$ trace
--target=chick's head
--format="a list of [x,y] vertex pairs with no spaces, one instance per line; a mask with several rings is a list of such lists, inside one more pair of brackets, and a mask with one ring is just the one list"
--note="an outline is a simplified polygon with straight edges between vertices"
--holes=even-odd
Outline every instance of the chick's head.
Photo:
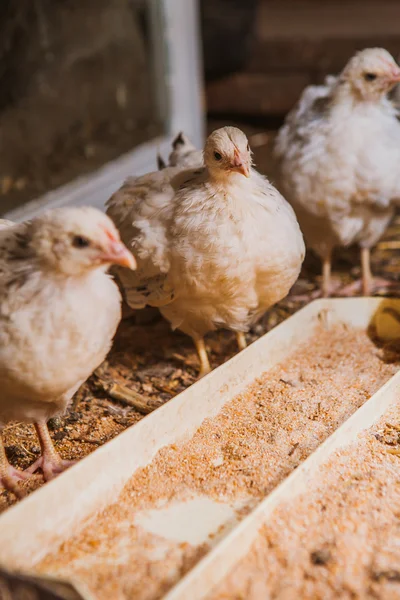
[[64,208],[52,210],[32,220],[28,229],[28,252],[40,265],[43,269],[67,276],[83,274],[91,270],[99,268],[106,269],[113,264],[135,269],[136,265],[135,259],[121,241],[119,234],[111,219],[97,209],[89,207],[79,208]]
[[340,76],[340,82],[348,84],[355,95],[363,100],[378,100],[389,92],[396,84],[400,82],[400,68],[390,54],[385,50],[381,48],[370,48],[358,52],[347,64]]
[[216,179],[221,179],[233,176],[242,175],[246,177],[250,177],[250,170],[252,162],[250,146],[246,135],[239,129],[235,127],[223,127],[211,133],[206,142],[204,150],[204,161],[211,176]]

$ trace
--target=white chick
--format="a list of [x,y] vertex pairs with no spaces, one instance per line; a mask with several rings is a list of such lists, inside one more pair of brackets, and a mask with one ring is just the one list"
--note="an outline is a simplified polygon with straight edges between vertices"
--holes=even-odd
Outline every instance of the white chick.
[[195,170],[179,172],[179,168],[169,168],[137,178],[130,178],[110,200],[108,212],[120,230],[121,237],[137,258],[138,268],[136,273],[120,273],[128,304],[133,308],[156,305],[170,324],[192,337],[200,358],[200,377],[211,370],[204,342],[205,333],[220,328],[227,328],[236,332],[240,349],[245,346],[245,333],[266,310],[287,295],[298,276],[304,256],[304,241],[293,210],[269,181],[252,168],[251,152],[245,133],[234,127],[224,127],[213,132],[207,140],[204,151],[205,167]]
[[40,442],[42,455],[25,473],[15,469],[8,463],[0,436],[0,484],[19,495],[17,481],[41,467],[45,480],[51,479],[70,464],[61,459],[54,448],[46,424],[51,417],[64,412],[75,391],[103,361],[110,348],[121,314],[121,299],[117,286],[106,272],[111,264],[135,268],[134,258],[122,243],[115,227],[108,217],[94,208],[64,208],[51,211],[28,222],[6,225],[0,231],[0,376],[2,389],[0,400],[0,421],[2,425],[12,420],[34,423]]
[[361,248],[362,288],[364,295],[371,292],[373,281],[370,269],[370,250],[382,236],[394,213],[394,203],[400,193],[400,129],[395,110],[387,98],[387,93],[400,79],[400,69],[387,51],[378,48],[362,50],[352,58],[338,77],[329,78],[323,86],[312,86],[304,91],[297,105],[289,114],[277,138],[276,153],[281,162],[282,189],[295,210],[307,243],[321,258],[323,265],[323,280],[322,291],[325,296],[331,292],[331,259],[333,248],[357,243]]
[[162,157],[158,153],[157,158],[158,169],[160,170],[167,167],[196,168],[203,166],[203,151],[197,149],[183,132],[180,132],[175,138],[172,143],[172,150],[168,159],[168,164],[166,164]]
[[204,163],[203,158],[203,150],[198,150],[184,133],[180,132],[176,137],[172,143],[172,151],[169,156],[169,166],[175,166],[189,168],[197,168],[203,166]]

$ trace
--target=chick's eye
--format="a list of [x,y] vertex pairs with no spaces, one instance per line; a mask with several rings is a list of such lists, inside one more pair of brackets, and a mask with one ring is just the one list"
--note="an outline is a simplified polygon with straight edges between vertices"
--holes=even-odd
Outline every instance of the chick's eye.
[[377,75],[373,73],[369,73],[369,72],[364,74],[364,79],[367,81],[374,81],[377,77]]
[[222,159],[222,155],[220,153],[216,152],[214,152],[214,156],[215,160],[220,161]]
[[90,246],[90,240],[82,236],[74,236],[72,241],[72,245],[76,248],[85,248],[89,246]]

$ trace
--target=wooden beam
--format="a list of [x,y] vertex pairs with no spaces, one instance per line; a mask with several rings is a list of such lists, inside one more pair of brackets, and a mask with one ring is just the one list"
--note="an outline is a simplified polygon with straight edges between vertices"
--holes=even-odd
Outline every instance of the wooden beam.
[[215,81],[208,83],[206,89],[209,114],[242,115],[247,116],[280,115],[284,114],[294,105],[305,86],[311,83],[310,76],[306,73],[291,72],[283,74],[276,73],[270,74],[240,73]]

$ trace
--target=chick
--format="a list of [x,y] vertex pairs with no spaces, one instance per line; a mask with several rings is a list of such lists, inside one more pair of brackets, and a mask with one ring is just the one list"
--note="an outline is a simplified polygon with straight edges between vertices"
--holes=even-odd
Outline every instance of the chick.
[[160,170],[168,167],[195,168],[203,166],[203,152],[197,149],[183,132],[180,132],[175,138],[172,143],[172,150],[169,156],[167,165],[162,157],[158,153],[157,158],[158,169]]
[[180,132],[173,141],[172,146],[172,151],[169,156],[169,166],[175,166],[189,168],[195,168],[203,166],[203,150],[198,150],[184,133]]
[[281,164],[282,189],[295,210],[307,243],[321,258],[323,266],[322,292],[325,297],[331,293],[331,261],[333,248],[358,244],[361,250],[362,292],[369,295],[373,288],[373,280],[370,268],[370,250],[382,236],[394,213],[394,203],[400,194],[400,128],[394,108],[387,98],[387,94],[400,79],[400,69],[387,51],[376,48],[361,51],[352,58],[338,77],[328,79],[324,86],[312,86],[304,91],[297,105],[289,114],[277,138],[275,150]]
[[64,208],[51,211],[28,222],[6,226],[0,230],[0,376],[2,388],[0,399],[0,421],[2,425],[12,420],[34,423],[42,451],[41,456],[24,474],[9,465],[0,437],[0,484],[19,495],[17,481],[41,467],[45,480],[51,479],[70,464],[61,459],[54,448],[46,424],[51,417],[64,412],[75,391],[104,359],[110,348],[121,314],[121,300],[118,288],[106,272],[111,264],[135,268],[134,258],[122,243],[115,227],[108,217],[94,208]]
[[204,167],[183,172],[175,166],[142,177],[129,179],[108,203],[108,212],[120,230],[121,237],[137,258],[138,268],[136,273],[120,273],[128,304],[133,308],[156,305],[171,324],[193,338],[200,360],[200,377],[211,370],[204,342],[206,332],[225,327],[236,332],[240,349],[245,346],[245,334],[269,307],[286,296],[298,276],[304,256],[304,241],[293,210],[269,181],[252,168],[251,152],[245,133],[234,127],[224,127],[213,132],[207,140],[204,151]]

